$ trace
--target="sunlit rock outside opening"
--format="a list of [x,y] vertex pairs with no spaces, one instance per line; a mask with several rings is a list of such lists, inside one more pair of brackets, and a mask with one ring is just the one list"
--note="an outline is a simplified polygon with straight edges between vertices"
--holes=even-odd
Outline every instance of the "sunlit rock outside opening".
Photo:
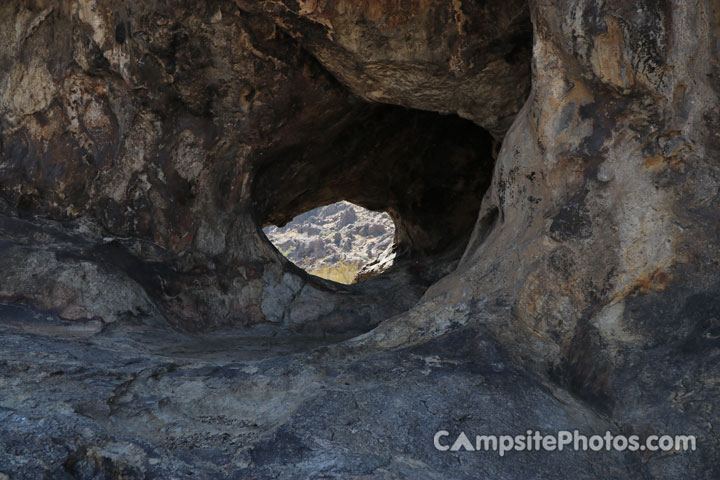
[[394,224],[387,213],[371,211],[346,201],[341,201],[336,203],[314,209],[299,215],[282,227],[272,226],[265,227],[263,231],[276,248],[289,260],[312,275],[345,284],[349,284],[368,279],[366,275],[358,279],[358,274],[366,265],[382,263],[381,270],[374,270],[374,274],[380,273],[392,265],[392,249],[395,232]]

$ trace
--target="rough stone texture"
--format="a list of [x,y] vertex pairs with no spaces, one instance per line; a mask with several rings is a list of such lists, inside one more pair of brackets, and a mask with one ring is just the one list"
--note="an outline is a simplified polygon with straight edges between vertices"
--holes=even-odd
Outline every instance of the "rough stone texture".
[[298,0],[260,1],[234,0],[244,11],[268,13],[277,24],[295,38],[344,84],[366,100],[446,113],[452,112],[476,122],[501,139],[527,95],[529,72],[527,60],[532,34],[527,3],[522,0],[479,2],[417,0],[403,1],[379,0],[360,2],[349,0]]
[[[371,1],[155,2],[25,0],[0,6],[0,260],[4,274],[0,280],[0,472],[13,478],[238,478],[547,478],[562,473],[573,478],[718,478],[720,270],[720,105],[720,6],[712,0],[679,1],[564,0],[559,2]],[[359,286],[344,287],[308,277],[283,259],[259,230],[267,223],[282,224],[303,211],[343,199],[390,213],[398,228],[398,260],[392,270]],[[503,459],[492,453],[439,453],[432,448],[432,435],[438,430],[520,434],[528,429],[697,435],[698,451],[690,453],[516,453]]]
[[296,217],[283,227],[270,226],[263,229],[269,240],[293,263],[311,273],[324,268],[329,270],[342,265],[351,270],[358,270],[369,263],[375,263],[379,256],[387,250],[392,250],[395,234],[395,229],[392,219],[385,212],[373,212],[348,202],[342,201],[311,210]]

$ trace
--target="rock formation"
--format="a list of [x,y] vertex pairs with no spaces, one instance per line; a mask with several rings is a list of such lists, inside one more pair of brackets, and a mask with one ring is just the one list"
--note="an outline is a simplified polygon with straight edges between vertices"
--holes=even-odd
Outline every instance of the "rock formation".
[[388,269],[392,265],[395,228],[391,218],[385,212],[373,212],[348,202],[343,201],[317,208],[297,216],[283,227],[270,226],[263,229],[268,239],[294,264],[310,273],[333,280],[328,274],[346,272],[347,281],[341,283],[355,283],[358,271],[367,266],[363,271],[362,281],[371,278],[370,271],[377,275]]
[[[559,469],[572,478],[719,478],[720,186],[720,5],[716,0],[410,1],[290,0],[236,1],[20,0],[0,5],[0,366],[0,478],[30,478],[553,478]],[[395,264],[386,273],[360,284],[344,286],[309,276],[284,258],[260,231],[267,225],[281,226],[300,213],[341,200],[390,214],[396,227]],[[514,452],[511,459],[488,452],[438,452],[432,436],[442,430],[472,434],[522,434],[527,430],[696,435],[696,452]]]

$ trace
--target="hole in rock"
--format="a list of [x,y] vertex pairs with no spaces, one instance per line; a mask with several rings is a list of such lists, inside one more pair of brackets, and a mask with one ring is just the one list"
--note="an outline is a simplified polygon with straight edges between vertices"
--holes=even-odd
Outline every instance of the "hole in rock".
[[388,213],[371,211],[346,201],[339,202],[316,208],[295,217],[283,227],[269,226],[263,230],[267,237],[286,258],[310,274],[345,284],[349,284],[369,279],[385,270],[392,265],[394,254],[392,250],[395,234],[395,226]]
[[[407,288],[409,298],[420,298],[425,289],[454,269],[463,253],[475,224],[483,197],[490,184],[494,166],[493,150],[497,142],[488,131],[470,121],[458,117],[388,105],[361,105],[343,117],[326,124],[318,124],[262,153],[253,183],[254,212],[258,226],[267,229],[271,238],[276,231],[271,226],[282,227],[319,207],[343,200],[375,212],[386,212],[394,224],[393,263],[383,274],[353,286],[356,293],[367,292],[382,279],[380,290]],[[294,261],[291,243],[275,242],[279,249]],[[383,252],[373,249],[372,254],[375,258]]]

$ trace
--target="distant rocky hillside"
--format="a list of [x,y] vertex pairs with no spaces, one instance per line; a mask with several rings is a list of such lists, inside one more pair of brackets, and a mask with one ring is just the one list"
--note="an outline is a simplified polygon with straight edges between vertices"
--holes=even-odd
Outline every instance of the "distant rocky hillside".
[[271,226],[264,229],[265,234],[282,253],[295,264],[311,273],[335,280],[343,280],[335,275],[339,268],[351,282],[357,271],[364,265],[374,260],[393,244],[394,232],[394,224],[387,213],[373,212],[348,202],[342,201],[337,203],[314,209],[296,217],[282,228]]

